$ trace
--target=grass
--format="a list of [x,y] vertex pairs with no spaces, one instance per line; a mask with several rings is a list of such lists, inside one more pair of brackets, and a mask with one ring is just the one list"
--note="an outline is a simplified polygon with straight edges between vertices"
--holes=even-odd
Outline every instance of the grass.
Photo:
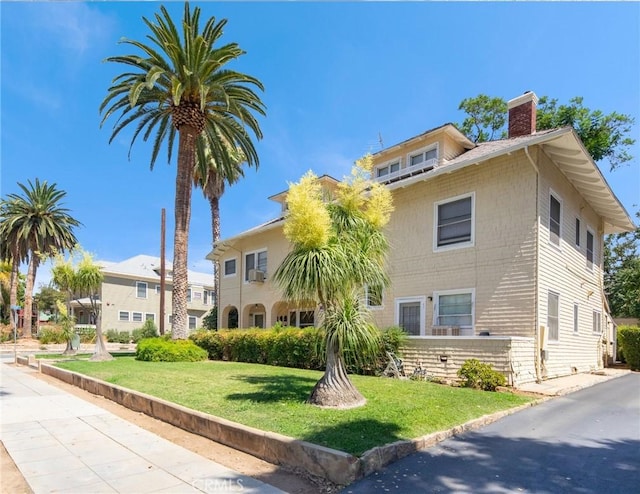
[[368,401],[364,407],[348,410],[321,409],[304,403],[322,373],[314,371],[230,362],[167,363],[161,362],[139,362],[130,357],[121,357],[109,362],[90,362],[78,360],[57,363],[59,367],[95,377],[108,382],[139,391],[197,410],[263,430],[271,431],[350,453],[357,456],[371,448],[403,439],[411,439],[460,424],[481,416],[528,402],[530,398],[509,393],[495,393],[452,387],[426,382],[362,376],[351,376],[355,385]]
[[[61,360],[78,360],[87,359],[91,357],[94,353],[80,353],[65,355],[61,353],[56,353],[50,354],[36,354],[34,358],[38,359]],[[130,356],[134,356],[136,352],[113,352],[112,350],[111,354],[115,357]]]

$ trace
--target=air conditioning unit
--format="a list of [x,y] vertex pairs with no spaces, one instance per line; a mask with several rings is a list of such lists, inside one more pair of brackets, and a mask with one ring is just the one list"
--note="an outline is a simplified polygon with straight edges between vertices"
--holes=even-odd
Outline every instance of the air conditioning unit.
[[250,269],[248,275],[248,281],[251,282],[264,282],[264,277],[265,273],[263,271],[255,269]]

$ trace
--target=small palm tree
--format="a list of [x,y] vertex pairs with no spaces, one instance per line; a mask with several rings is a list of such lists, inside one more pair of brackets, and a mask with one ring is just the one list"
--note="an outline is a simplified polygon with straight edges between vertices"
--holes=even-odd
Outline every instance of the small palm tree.
[[325,336],[326,371],[314,388],[307,402],[324,407],[347,408],[363,405],[366,401],[348,378],[345,363],[345,354],[354,359],[370,356],[379,346],[379,335],[370,321],[368,311],[361,295],[365,286],[384,287],[389,282],[384,268],[388,244],[383,230],[392,209],[390,193],[387,189],[364,178],[372,160],[368,158],[359,162],[352,180],[341,183],[335,201],[326,203],[318,179],[312,174],[307,174],[299,183],[291,186],[287,198],[289,209],[284,228],[285,235],[292,244],[292,249],[277,269],[274,278],[283,292],[284,298],[297,305],[317,304],[323,311],[321,326]]
[[[56,252],[69,250],[78,242],[73,231],[75,227],[80,226],[80,222],[71,216],[68,209],[61,207],[61,200],[66,196],[66,192],[56,188],[56,183],[50,185],[45,181],[41,183],[36,177],[35,184],[28,180],[28,186],[18,183],[24,194],[8,194],[0,207],[0,238],[9,244],[13,262],[12,281],[16,286],[11,288],[13,297],[14,288],[17,292],[17,281],[18,265],[27,257],[29,261],[25,291],[23,336],[31,339],[33,289],[38,266],[42,258],[52,257]],[[13,276],[16,272],[15,283]]]
[[242,150],[249,166],[257,165],[259,160],[248,130],[259,139],[263,136],[253,112],[264,115],[264,105],[252,88],[264,89],[258,79],[227,68],[227,64],[236,60],[244,53],[236,43],[214,46],[221,39],[226,21],[210,18],[200,31],[200,8],[191,9],[185,2],[181,34],[166,9],[161,5],[159,14],[155,14],[155,23],[143,18],[151,33],[148,37],[151,44],[126,39],[122,42],[139,50],[142,54],[108,57],[107,61],[125,64],[128,71],[115,78],[100,108],[103,113],[103,123],[114,114],[120,114],[111,134],[110,143],[125,128],[136,122],[131,144],[140,136],[146,141],[154,134],[150,165],[152,169],[162,144],[166,142],[169,162],[177,133],[179,138],[175,200],[175,221],[172,300],[173,310],[173,339],[187,338],[187,257],[192,183],[197,154],[207,145],[216,164],[223,167],[233,165],[233,158],[229,152],[229,144]]
[[[245,175],[241,164],[246,163],[246,157],[240,148],[234,148],[229,145],[229,156],[233,159],[225,166],[218,165],[213,157],[209,147],[205,145],[203,150],[198,155],[193,177],[195,186],[201,188],[204,196],[209,202],[211,213],[212,243],[212,248],[215,248],[215,244],[220,238],[221,231],[219,202],[225,190],[226,185],[232,185]],[[215,262],[214,267],[214,285],[217,293],[219,285],[219,266]]]

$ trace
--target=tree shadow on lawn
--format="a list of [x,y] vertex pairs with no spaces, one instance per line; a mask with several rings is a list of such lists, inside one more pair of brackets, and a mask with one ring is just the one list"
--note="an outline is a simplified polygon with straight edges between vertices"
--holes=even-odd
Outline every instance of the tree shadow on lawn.
[[294,375],[266,376],[247,376],[239,375],[232,378],[243,381],[250,385],[261,386],[260,390],[252,392],[231,394],[226,396],[230,400],[250,400],[256,402],[278,402],[287,401],[304,402],[309,397],[317,379],[310,377],[303,377]]

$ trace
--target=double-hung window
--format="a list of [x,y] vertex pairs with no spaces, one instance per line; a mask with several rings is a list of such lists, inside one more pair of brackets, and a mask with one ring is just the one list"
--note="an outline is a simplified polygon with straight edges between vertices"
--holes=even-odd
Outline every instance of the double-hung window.
[[561,229],[562,205],[560,200],[552,194],[550,195],[549,212],[549,228],[550,242],[560,247]]
[[586,253],[587,268],[591,270],[593,269],[594,259],[594,235],[591,231],[587,230]]
[[598,311],[594,310],[593,313],[593,333],[599,334],[602,332],[601,323],[601,313]]
[[132,321],[135,322],[142,322],[143,320],[143,313],[141,312],[132,312]]
[[191,302],[192,300],[192,290],[193,289],[189,288],[187,290],[187,302]]
[[548,330],[548,339],[551,341],[558,341],[559,337],[559,296],[557,293],[549,291],[548,294],[548,305],[547,310],[548,318],[547,322]]
[[130,319],[130,313],[127,311],[119,311],[118,314],[118,320],[124,322],[128,322]]
[[224,261],[224,276],[226,277],[231,276],[235,276],[236,274],[236,260],[235,258],[233,259],[228,259]]
[[195,316],[188,316],[188,329],[193,330],[195,330],[197,326],[197,317]]
[[147,297],[147,283],[145,282],[141,282],[137,281],[136,284],[136,297],[138,298],[142,298],[146,299]]
[[249,272],[254,269],[261,271],[266,275],[267,269],[267,250],[249,253],[245,255],[245,275],[244,277],[245,281],[249,281]]
[[450,200],[439,202],[435,204],[435,215],[434,250],[445,249],[451,247],[461,247],[473,245],[474,241],[474,194],[462,196]]
[[474,296],[473,290],[461,290],[459,291],[447,291],[434,293],[434,300],[435,304],[434,311],[434,326],[446,326],[457,327],[463,329],[469,329],[473,328]]

